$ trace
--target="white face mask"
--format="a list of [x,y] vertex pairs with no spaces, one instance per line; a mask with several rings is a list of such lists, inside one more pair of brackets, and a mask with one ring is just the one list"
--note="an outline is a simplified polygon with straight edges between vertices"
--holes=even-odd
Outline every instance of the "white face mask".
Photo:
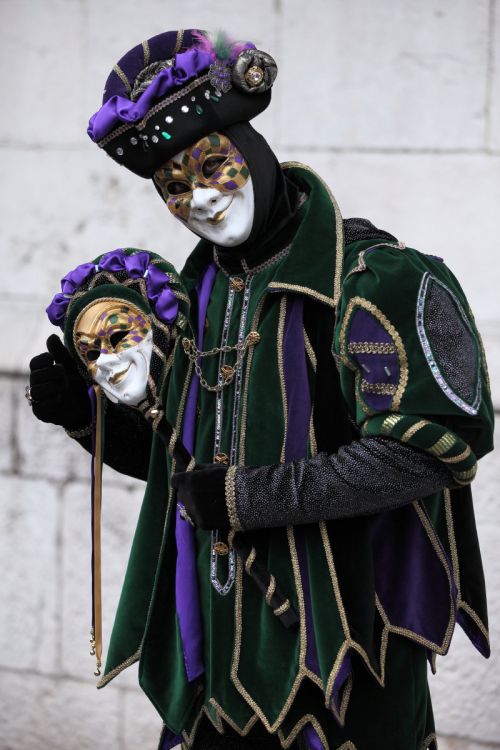
[[152,352],[153,342],[152,332],[149,331],[145,338],[137,345],[116,353],[101,354],[95,362],[95,368],[94,379],[101,387],[106,396],[114,403],[120,402],[129,405],[135,406],[146,398],[146,389]]
[[162,194],[170,212],[197,235],[223,247],[235,247],[247,240],[252,230],[255,210],[253,186],[249,168],[243,156],[227,136],[217,132],[206,136],[189,148],[179,153],[156,171],[154,179]]
[[109,299],[96,301],[85,309],[76,322],[74,335],[77,352],[85,364],[94,382],[100,385],[106,396],[114,403],[121,402],[127,405],[136,406],[145,398],[153,346],[153,336],[151,324],[144,313],[134,305],[123,300]]

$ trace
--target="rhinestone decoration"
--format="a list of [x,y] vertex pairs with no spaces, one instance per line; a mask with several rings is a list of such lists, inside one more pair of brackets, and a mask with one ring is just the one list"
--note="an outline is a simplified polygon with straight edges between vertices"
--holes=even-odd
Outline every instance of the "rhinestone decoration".
[[189,112],[189,107],[187,105],[183,105],[181,108],[181,110],[184,114],[185,113]]
[[171,124],[173,121],[173,117],[169,115],[165,117],[165,121],[166,123]]
[[419,338],[427,362],[436,381],[446,396],[462,410],[471,415],[477,415],[481,401],[481,381],[478,380],[475,399],[472,405],[465,402],[449,385],[443,376],[434,356],[425,328],[425,312],[427,292],[430,281],[440,286],[453,298],[465,325],[470,330],[470,324],[464,311],[460,303],[454,294],[442,283],[428,272],[423,275],[417,301],[417,314],[416,319]]
[[198,104],[196,104],[195,109],[196,114],[198,115],[202,115],[204,111],[202,107]]
[[204,92],[204,95],[207,100],[210,99],[210,90],[206,89]]
[[167,140],[170,140],[172,138],[171,134],[165,131],[162,131],[161,135],[163,135],[161,136]]
[[119,156],[122,156],[124,153],[124,151],[122,147],[118,147],[116,150],[116,154]]
[[227,62],[216,59],[210,66],[209,71],[209,80],[212,86],[223,93],[227,93],[232,87],[232,77],[231,70],[227,63]]
[[195,96],[192,96],[191,99],[192,102],[195,102],[196,98]]
[[244,77],[249,86],[253,87],[257,86],[261,84],[264,78],[264,71],[260,66],[254,65],[249,68]]
[[130,139],[130,143],[133,145],[137,145],[138,141],[139,140],[135,137],[131,137]]
[[155,125],[155,130],[160,130],[160,126],[159,125]]
[[158,141],[159,140],[157,135],[153,135],[151,140],[152,140],[153,143],[157,143]]

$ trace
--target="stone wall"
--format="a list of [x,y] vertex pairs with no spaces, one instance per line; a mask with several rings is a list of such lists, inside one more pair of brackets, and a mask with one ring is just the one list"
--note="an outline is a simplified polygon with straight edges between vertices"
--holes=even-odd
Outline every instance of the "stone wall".
[[[3,116],[0,123],[0,194],[2,199],[0,313],[10,334],[0,369],[0,472],[2,476],[0,619],[0,750],[19,750],[26,747],[87,750],[155,748],[160,723],[131,673],[99,692],[94,689],[93,664],[87,648],[89,620],[89,457],[60,430],[33,420],[23,395],[29,358],[42,350],[50,329],[43,312],[65,270],[103,251],[124,245],[150,248],[180,267],[193,242],[183,228],[171,222],[151,185],[120,169],[91,143],[85,133],[87,118],[98,107],[104,81],[111,66],[131,45],[170,27],[226,28],[238,38],[252,39],[275,56],[280,69],[270,109],[255,121],[282,159],[309,163],[327,179],[345,216],[365,216],[422,251],[441,255],[462,281],[482,331],[489,357],[496,405],[500,408],[500,311],[495,273],[499,271],[497,218],[500,199],[500,10],[498,0],[379,0],[312,0],[262,0],[252,3],[234,0],[167,2],[163,0],[0,0],[0,22]],[[459,750],[500,747],[499,693],[500,583],[500,514],[496,497],[500,468],[497,457],[485,458],[475,484],[476,512],[489,592],[493,657],[484,662],[457,631],[449,656],[438,660],[438,674],[430,679],[442,749]],[[143,491],[140,483],[105,470],[103,550],[105,634],[109,632]]]

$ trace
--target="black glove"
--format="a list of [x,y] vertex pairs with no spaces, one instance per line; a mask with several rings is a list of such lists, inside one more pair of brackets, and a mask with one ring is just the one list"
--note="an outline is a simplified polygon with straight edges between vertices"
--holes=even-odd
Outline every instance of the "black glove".
[[69,430],[87,428],[91,422],[91,412],[90,401],[87,390],[88,386],[80,373],[74,360],[57,335],[53,334],[47,340],[47,352],[35,356],[30,363],[30,383],[33,413],[41,421],[60,425]]
[[185,507],[190,517],[198,528],[209,530],[217,529],[222,530],[228,530],[230,526],[225,499],[225,480],[228,466],[216,464],[203,464],[195,466],[192,472],[180,472],[173,475],[171,480],[172,486],[177,492],[177,498]]

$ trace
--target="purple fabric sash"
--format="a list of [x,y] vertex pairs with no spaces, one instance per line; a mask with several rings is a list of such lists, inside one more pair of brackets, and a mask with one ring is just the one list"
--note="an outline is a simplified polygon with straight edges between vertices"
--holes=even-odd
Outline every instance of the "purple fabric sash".
[[[199,599],[196,563],[196,547],[194,530],[189,523],[180,517],[178,506],[176,510],[175,533],[177,550],[176,573],[176,606],[185,664],[188,681],[192,681],[204,674],[201,614]],[[196,411],[199,383],[198,377],[193,375],[189,391],[183,423],[182,439],[187,450],[193,455],[195,444]],[[217,271],[215,264],[209,264],[197,288],[198,298],[198,347],[202,349],[205,316],[208,304]]]
[[[285,438],[285,461],[289,462],[306,456],[311,412],[311,403],[307,371],[306,356],[303,337],[303,298],[299,296],[292,296],[288,300],[283,339],[283,357],[285,388],[288,412],[288,421]],[[303,527],[297,525],[294,530],[301,581],[304,599],[307,641],[305,660],[306,666],[320,677],[320,670],[314,631],[307,556]],[[322,742],[312,724],[308,724],[302,732],[310,750],[323,750]]]

